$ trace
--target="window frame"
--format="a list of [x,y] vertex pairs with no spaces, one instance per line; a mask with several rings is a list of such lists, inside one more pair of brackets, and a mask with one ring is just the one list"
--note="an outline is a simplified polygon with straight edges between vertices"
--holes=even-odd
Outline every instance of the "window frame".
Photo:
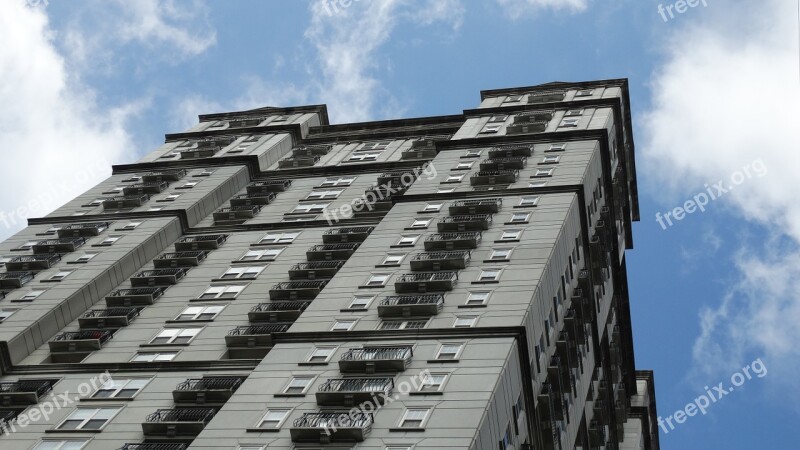
[[[90,399],[133,399],[152,381],[152,377],[144,378],[127,378],[114,378],[106,381],[93,392],[89,398]],[[136,389],[134,394],[127,396],[118,395],[122,392],[132,390],[127,386],[132,382],[144,382],[141,386]],[[121,381],[125,382],[120,387],[114,386],[113,390],[109,388],[104,389],[104,387],[108,382],[115,383]],[[99,397],[97,394],[102,391],[113,391],[112,395]]]
[[[306,359],[306,363],[314,363],[321,364],[330,362],[335,353],[339,346],[330,345],[332,346],[322,346],[315,346],[313,350],[309,353]],[[330,350],[330,353],[321,360],[315,360],[316,354],[318,351],[324,349]]]
[[[285,385],[281,392],[282,394],[287,395],[306,395],[313,385],[315,380],[317,379],[317,375],[293,375],[289,381]],[[307,382],[301,387],[299,392],[290,391],[290,390],[299,388],[293,384],[299,380],[306,380]]]
[[[255,266],[250,266],[241,265],[237,266],[231,266],[217,279],[226,281],[233,280],[255,280],[265,269],[267,265]],[[230,275],[235,275],[232,277],[228,276]]]
[[[498,268],[489,268],[487,269],[481,269],[481,270],[476,281],[485,283],[488,282],[499,282],[500,277],[502,273],[502,269]],[[488,273],[496,273],[496,275],[490,279],[484,276]]]
[[[302,231],[292,231],[290,232],[283,232],[275,234],[269,233],[260,238],[257,245],[268,245],[289,244],[293,243],[300,235]],[[272,242],[264,242],[269,238],[275,236],[275,240]],[[287,236],[291,236],[287,242]]]
[[[428,422],[432,412],[432,408],[414,407],[407,407],[402,416],[398,425],[398,428],[403,429],[424,429]],[[424,411],[424,416],[420,419],[413,419],[413,422],[419,422],[419,424],[415,426],[407,426],[406,423],[410,420],[409,416],[412,411],[419,412]]]
[[[286,249],[286,247],[270,247],[272,248],[256,249],[248,249],[236,262],[247,262],[270,261],[275,261]],[[254,259],[249,257],[254,255],[259,255]]]
[[[119,413],[122,409],[122,406],[77,406],[60,422],[54,427],[54,431],[61,432],[98,432],[103,430]],[[90,417],[83,419],[69,419],[74,415],[80,410],[95,411]],[[95,419],[93,418],[105,410],[114,411],[109,418],[103,419]],[[95,420],[103,420],[103,424],[96,428],[85,428],[88,424]],[[74,428],[63,428],[67,422],[75,422],[80,420],[80,423]]]
[[[168,327],[162,329],[153,337],[149,340],[148,345],[158,346],[179,345],[187,345],[194,341],[203,329],[203,327],[197,327],[175,328]],[[167,338],[167,342],[156,342],[157,339],[162,339],[166,337]],[[172,331],[176,332],[171,336],[161,336]],[[190,336],[184,336],[184,332],[191,331]],[[179,339],[185,339],[189,339],[181,342],[175,342]]]
[[[478,315],[456,315],[453,323],[452,328],[472,328],[476,327],[479,317]],[[465,324],[460,325],[460,323],[467,323]],[[464,322],[465,320],[470,322]]]
[[[465,345],[464,343],[441,343],[437,351],[435,356],[435,360],[441,360],[450,361],[459,360],[463,352]],[[456,352],[450,352],[444,353],[445,348],[449,347],[457,347]],[[449,355],[452,354],[452,358],[449,357],[445,358],[441,357],[444,355]]]
[[[172,320],[176,322],[189,322],[208,321],[212,321],[216,319],[226,307],[226,305],[191,305],[186,307]],[[181,318],[184,316],[189,316],[190,314],[186,311],[191,309],[200,309],[199,313],[193,314],[192,313],[191,318]],[[210,314],[205,311],[209,309],[219,309],[209,318],[203,318],[203,316]]]
[[[487,305],[493,291],[474,290],[476,291],[468,291],[468,294],[464,304],[466,306],[482,306]],[[477,297],[473,298],[473,295],[483,295],[483,298]],[[476,302],[477,299],[480,302]]]
[[[77,443],[81,446],[76,449],[74,448],[70,448],[67,450],[83,450],[90,441],[90,439],[74,438],[63,438],[61,439],[43,439],[39,440],[36,444],[31,450],[63,450],[68,447],[64,446],[71,443]],[[58,444],[58,447],[54,449],[50,446],[45,447],[42,445],[46,443],[54,443]]]
[[[375,295],[355,294],[351,300],[350,304],[349,304],[347,309],[354,310],[364,310],[368,309],[371,304],[377,296]],[[356,301],[363,298],[368,299],[362,305],[361,303],[357,304]]]
[[[135,353],[129,362],[144,362],[148,363],[161,362],[166,362],[173,361],[177,357],[180,352],[178,351],[144,351]],[[145,355],[151,355],[154,357],[149,360],[145,360],[137,361],[137,357],[138,358]],[[171,355],[170,359],[165,359],[161,358],[160,359],[161,355]]]
[[[333,324],[331,327],[330,331],[337,332],[344,332],[351,331],[355,326],[358,320],[356,319],[335,319]],[[338,325],[349,323],[348,327],[344,329],[340,329]]]
[[[275,429],[280,429],[287,420],[294,408],[268,408],[262,416],[257,425],[256,428],[261,429],[268,429],[266,430]],[[282,418],[276,422],[275,426],[264,426],[268,415],[275,411],[280,411],[284,412]]]
[[[417,329],[422,329],[426,328],[430,321],[429,319],[425,318],[417,318],[413,319],[390,319],[382,320],[378,323],[377,330],[394,330]],[[393,327],[391,328],[387,327],[387,324],[392,323],[397,323],[398,321],[401,325],[398,327]],[[418,322],[422,322],[422,326],[417,327],[417,326],[410,327],[409,324]]]
[[[242,284],[231,284],[229,285],[215,285],[210,286],[202,293],[197,298],[200,300],[212,300],[229,299],[231,300],[237,298],[243,291],[247,286]],[[215,289],[223,289],[218,293],[220,294],[213,297],[203,297],[213,290]],[[226,296],[224,295],[230,292],[235,292],[235,295],[231,296]]]

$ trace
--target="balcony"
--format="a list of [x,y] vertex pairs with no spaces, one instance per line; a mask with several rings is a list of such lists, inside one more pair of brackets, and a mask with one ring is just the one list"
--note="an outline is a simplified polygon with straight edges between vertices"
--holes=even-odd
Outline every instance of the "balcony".
[[245,117],[234,119],[228,120],[228,128],[233,129],[251,127],[255,127],[259,126],[266,118],[266,116],[259,116],[257,117]]
[[497,213],[502,207],[502,198],[490,198],[488,199],[462,200],[452,202],[449,206],[448,210],[450,215],[463,215],[488,214]]
[[507,127],[507,134],[510,135],[520,134],[539,133],[544,132],[546,129],[548,124],[553,117],[553,111],[531,111],[529,112],[524,112],[516,115],[512,124]]
[[543,421],[564,420],[564,415],[563,402],[561,399],[561,393],[554,389],[550,383],[544,383],[537,397],[537,408],[540,414],[540,419]]
[[165,269],[147,270],[141,271],[132,276],[130,280],[132,287],[148,287],[174,285],[184,277],[186,273],[186,269],[178,268],[172,269]]
[[454,271],[443,271],[439,272],[426,272],[406,274],[400,275],[395,282],[395,291],[398,293],[413,293],[417,292],[422,293],[434,291],[449,291],[453,289],[458,279],[458,274]]
[[57,335],[49,343],[50,352],[75,352],[99,350],[105,342],[111,339],[113,335],[113,331],[107,330],[83,330],[85,331],[64,332]]
[[209,404],[222,404],[228,401],[244,381],[247,377],[216,377],[211,376],[195,379],[188,379],[176,386],[173,392],[173,398],[176,403],[191,403],[200,405]]
[[142,424],[142,428],[143,432],[146,437],[163,437],[167,438],[184,437],[197,437],[214,416],[217,410],[210,408],[199,408],[197,409],[160,409],[146,418],[146,422]]
[[488,214],[475,214],[473,215],[463,215],[444,217],[440,219],[437,224],[437,230],[440,232],[452,232],[475,231],[488,230],[492,223],[492,216]]
[[461,233],[444,233],[428,235],[425,239],[424,244],[424,248],[429,251],[440,250],[447,250],[474,249],[478,247],[482,239],[480,232],[463,232]]
[[429,148],[422,147],[418,148],[413,147],[402,152],[401,156],[401,160],[429,159],[435,158],[437,154],[437,151],[435,147]]
[[424,295],[402,295],[388,296],[380,301],[378,308],[378,315],[381,317],[402,317],[425,316],[430,316],[438,314],[442,309],[444,305],[444,295],[440,294],[426,294]]
[[524,157],[529,157],[533,154],[533,150],[531,146],[519,145],[506,145],[504,146],[499,146],[492,149],[488,152],[489,159]]
[[527,157],[521,156],[519,157],[505,157],[488,159],[480,163],[480,171],[513,170],[522,169],[526,167],[527,163]]
[[43,380],[27,379],[14,382],[0,382],[0,406],[5,407],[26,407],[39,403],[40,399],[50,392],[55,382],[54,380]]
[[345,261],[312,261],[314,262],[300,263],[293,266],[289,271],[289,278],[292,280],[307,280],[328,279],[332,278],[340,269],[344,265]]
[[110,226],[110,222],[96,222],[92,223],[83,223],[66,225],[61,228],[57,232],[59,238],[71,238],[90,237],[97,236],[104,231]]
[[18,415],[20,411],[14,410],[0,410],[0,436],[7,432],[7,428],[9,423],[15,419]]
[[0,288],[9,289],[16,289],[20,288],[26,284],[34,279],[35,274],[32,272],[5,272],[0,274]]
[[142,182],[146,183],[173,182],[178,181],[185,176],[186,176],[187,172],[185,169],[176,169],[174,170],[169,170],[153,172],[147,173],[142,176]]
[[91,310],[85,313],[79,320],[79,325],[82,330],[87,330],[111,328],[116,329],[128,326],[139,314],[139,308],[127,307],[110,308]]
[[318,406],[340,406],[349,407],[366,402],[375,401],[372,399],[377,399],[380,404],[384,404],[384,399],[390,396],[394,388],[394,382],[393,378],[384,377],[382,378],[355,378],[333,379],[328,380],[320,386],[316,394],[316,398]]
[[251,193],[241,194],[233,197],[230,201],[231,206],[236,207],[261,206],[268,205],[276,198],[276,193],[266,192],[264,193]]
[[154,287],[150,288],[119,289],[106,296],[106,305],[109,307],[120,307],[143,306],[152,305],[164,292],[164,287]]
[[130,195],[111,197],[104,199],[102,205],[104,210],[114,210],[132,208],[143,206],[151,197],[147,194],[141,194],[139,195]]
[[480,171],[473,174],[470,178],[470,183],[472,186],[483,185],[508,184],[516,182],[519,177],[519,170],[495,170],[493,171]]
[[571,368],[578,368],[579,364],[577,348],[576,342],[570,339],[569,334],[565,331],[561,331],[556,342],[556,354],[558,355],[562,362],[566,362],[567,366]]
[[543,103],[552,102],[558,102],[563,101],[566,95],[566,91],[560,90],[552,90],[550,91],[546,91],[534,92],[528,95],[527,102],[529,104]]
[[335,229],[331,229],[325,232],[322,237],[323,243],[327,244],[338,243],[351,243],[355,242],[359,243],[364,241],[375,228],[371,226],[363,226],[361,227],[348,227]]
[[363,442],[371,429],[373,422],[373,416],[369,413],[357,413],[345,411],[306,413],[294,422],[289,434],[294,442],[304,442],[326,444],[333,442]]
[[127,443],[122,447],[116,450],[184,450],[188,449],[188,445],[181,443]]
[[292,151],[292,156],[297,157],[322,156],[329,153],[332,149],[334,145],[328,144],[321,144],[319,145],[306,145],[295,148]]
[[410,259],[410,268],[414,271],[432,271],[447,270],[464,269],[470,263],[470,251],[461,250],[459,251],[441,251],[417,253]]
[[601,422],[594,420],[592,420],[589,425],[588,429],[589,441],[590,446],[594,448],[599,448],[607,444],[606,433],[606,427],[601,424]]
[[411,185],[416,179],[417,175],[415,171],[411,169],[404,170],[396,170],[382,173],[377,179],[377,185],[386,185],[401,188],[405,188]]
[[150,194],[158,194],[166,190],[169,185],[169,183],[162,181],[163,182],[140,183],[133,184],[125,186],[122,191],[123,195],[128,196]]
[[403,346],[401,347],[368,347],[351,349],[341,356],[339,363],[339,368],[342,373],[364,373],[368,374],[388,372],[400,372],[405,370],[410,363],[413,355],[411,346]]
[[218,224],[233,223],[240,223],[246,220],[253,218],[261,211],[262,207],[258,205],[252,205],[250,206],[234,206],[222,208],[213,213],[214,222]]
[[237,327],[230,331],[225,338],[226,344],[229,349],[229,357],[232,359],[262,359],[273,345],[273,334],[286,332],[292,323],[256,323],[251,325]]
[[180,155],[180,159],[184,160],[189,159],[209,158],[214,156],[221,151],[223,147],[218,145],[214,146],[191,148],[179,151]]
[[310,301],[298,301],[296,302],[286,301],[281,302],[261,303],[252,308],[248,314],[248,318],[251,323],[264,322],[276,323],[279,322],[295,322],[311,303]]
[[570,371],[566,364],[557,356],[551,357],[551,359],[547,369],[549,380],[550,378],[551,383],[556,383],[556,385],[561,387],[561,390],[566,391],[571,382]]
[[186,251],[184,252],[176,252],[164,253],[153,260],[154,267],[158,269],[180,268],[197,267],[207,256],[207,252],[203,251]]
[[307,250],[306,254],[308,261],[320,261],[343,260],[347,260],[356,250],[360,245],[360,243],[341,243],[337,244],[331,244],[315,245]]
[[54,254],[41,254],[18,256],[11,258],[6,264],[6,270],[11,271],[37,271],[50,269],[61,260],[61,255],[53,253]]
[[291,156],[278,161],[278,168],[290,168],[309,167],[313,166],[319,162],[321,158],[318,156]]
[[282,180],[274,180],[258,181],[250,183],[247,187],[247,193],[253,194],[268,193],[277,193],[286,191],[291,185],[291,180]]
[[46,254],[61,254],[70,253],[75,251],[86,243],[86,239],[79,237],[77,238],[49,239],[40,241],[36,244],[32,246],[32,251],[35,255]]
[[290,300],[312,300],[317,297],[327,284],[329,280],[316,280],[312,281],[296,281],[284,282],[273,285],[269,292],[269,296],[271,301]]
[[215,250],[224,244],[227,239],[227,235],[218,234],[216,235],[186,236],[174,244],[176,252],[193,251],[201,251]]

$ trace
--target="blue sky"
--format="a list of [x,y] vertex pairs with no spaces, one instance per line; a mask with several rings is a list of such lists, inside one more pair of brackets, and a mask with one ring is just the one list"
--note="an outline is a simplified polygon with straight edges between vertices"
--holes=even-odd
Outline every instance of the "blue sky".
[[[797,4],[792,0],[710,0],[664,21],[657,8],[668,1],[637,0],[361,0],[328,13],[321,1],[0,0],[4,10],[0,16],[0,138],[6,163],[0,167],[0,239],[23,227],[24,221],[8,215],[24,206],[30,216],[41,216],[108,175],[86,167],[133,161],[159,144],[165,133],[180,131],[196,121],[197,114],[272,105],[327,103],[333,123],[456,113],[479,104],[479,90],[549,82],[629,77],[632,95],[642,218],[634,227],[635,249],[627,255],[638,367],[655,369],[659,414],[668,416],[714,386],[760,357],[769,372],[762,378],[757,377],[660,438],[664,449],[709,449],[796,448],[800,388],[794,377],[800,367],[800,246],[800,208],[793,195],[800,166],[800,118],[794,105],[800,98]],[[664,230],[654,216],[674,209],[719,180],[731,185],[731,177],[740,182],[733,190]],[[37,164],[16,165],[23,159]]]

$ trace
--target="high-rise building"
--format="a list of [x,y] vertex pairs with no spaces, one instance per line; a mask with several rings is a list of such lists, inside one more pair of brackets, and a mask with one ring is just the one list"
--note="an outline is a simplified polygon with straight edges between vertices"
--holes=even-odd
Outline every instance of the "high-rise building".
[[0,448],[41,450],[318,449],[422,450],[427,449],[659,449],[652,372],[635,370],[624,250],[632,247],[631,222],[639,218],[628,81],[608,80],[483,91],[480,106],[457,115],[330,125],[325,105],[261,109],[200,116],[200,123],[188,131],[166,136],[166,143],[137,163],[115,166],[111,177],[46,217],[29,220],[29,226],[0,245],[0,429]]

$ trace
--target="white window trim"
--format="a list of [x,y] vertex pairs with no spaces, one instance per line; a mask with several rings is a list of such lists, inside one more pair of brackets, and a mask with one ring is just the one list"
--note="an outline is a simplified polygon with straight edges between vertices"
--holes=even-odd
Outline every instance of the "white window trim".
[[[141,351],[143,352],[138,352],[131,358],[130,362],[151,362],[172,361],[177,357],[180,352],[178,351],[165,351],[157,352],[145,351]],[[137,357],[144,355],[151,355],[154,357],[148,361],[136,361]],[[160,361],[157,360],[160,355],[172,355],[170,359],[163,359]]]
[[[218,278],[222,280],[252,280],[257,278],[267,266],[235,266],[228,269]],[[226,276],[228,275],[234,275],[234,277]]]
[[[173,320],[182,322],[205,321],[210,321],[216,319],[219,315],[225,309],[225,305],[197,305],[195,306],[188,306],[183,309]],[[200,319],[201,316],[208,313],[205,311],[214,308],[220,308],[214,315],[214,316],[208,319]],[[190,309],[200,309],[200,312],[194,314],[192,318],[180,318],[183,316],[190,315],[186,311]]]
[[[461,356],[463,352],[465,345],[464,343],[442,343],[437,351],[435,359],[438,360],[445,360],[449,361],[454,360],[458,360]],[[454,353],[452,358],[442,358],[443,350],[447,347],[453,347],[458,345],[458,350]]]
[[[425,428],[430,418],[432,412],[432,408],[421,407],[419,408],[412,407],[408,407],[404,412],[398,425],[399,428],[408,429],[420,429]],[[424,417],[420,421],[419,426],[412,426],[414,427],[405,426],[405,422],[410,419],[408,419],[409,413],[412,411],[424,411],[425,413]]]
[[[465,303],[466,306],[486,305],[488,303],[492,293],[491,291],[469,291]],[[475,302],[472,298],[473,294],[478,295],[485,295],[483,299],[482,299],[480,303]]]
[[[296,395],[306,395],[313,385],[317,378],[317,375],[293,375],[291,379],[287,382],[282,391],[283,394]],[[307,382],[300,392],[289,392],[289,390],[293,388],[293,383],[297,380],[307,380]]]
[[[265,235],[259,240],[258,245],[264,245],[287,244],[294,242],[300,234],[300,232],[283,232],[285,233],[269,234]],[[269,238],[274,238],[273,242],[263,242]]]
[[[186,345],[194,341],[203,329],[202,327],[188,327],[186,328],[165,328],[160,331],[149,341],[149,345]],[[157,339],[162,338],[162,334],[173,332],[176,332],[171,336],[163,336],[168,338],[166,342],[155,342]],[[180,338],[185,338],[184,333],[186,332],[190,332],[188,341],[184,342],[173,342]]]
[[[80,406],[72,410],[67,417],[60,422],[54,429],[58,431],[69,431],[73,432],[86,431],[101,431],[119,414],[122,409],[122,406],[108,406],[104,407],[96,406],[97,407]],[[74,414],[79,410],[95,410],[95,413],[90,418],[84,419],[80,426],[72,429],[61,429],[62,426],[69,421],[73,414]],[[106,421],[98,428],[86,429],[82,428],[98,413],[102,410],[112,410],[112,409],[116,411],[107,419],[103,419]]]
[[[284,247],[271,247],[273,248],[259,249],[253,249],[246,251],[244,255],[242,255],[238,261],[245,262],[270,261],[275,261],[286,248]],[[257,256],[254,258],[249,256]]]
[[[358,320],[356,319],[336,319],[331,327],[330,331],[351,331],[355,326]],[[336,325],[343,324],[345,323],[350,323],[350,325],[345,329],[338,329]]]
[[[479,318],[479,316],[475,315],[457,315],[453,323],[453,328],[472,328],[476,326]],[[469,321],[469,323],[465,325],[458,325],[465,321]]]
[[[89,398],[92,399],[112,399],[110,398],[119,399],[129,399],[136,398],[153,379],[150,377],[143,378],[128,377],[124,378],[114,378],[107,381],[96,389]],[[125,390],[129,383],[135,381],[142,381],[145,383],[131,396],[121,397],[118,395],[121,391]],[[108,382],[124,382],[121,387],[114,386],[114,394],[106,397],[95,397],[101,390],[112,390],[108,388],[104,389],[104,388]]]
[[[500,278],[502,274],[502,269],[481,269],[481,272],[480,272],[476,281],[482,282],[499,281]],[[493,273],[491,272],[496,272],[497,274],[494,278],[488,279],[484,279],[484,274],[487,273]]]
[[[311,363],[328,363],[332,358],[335,354],[339,346],[315,346],[306,358],[306,362]],[[321,349],[330,349],[330,354],[326,356],[324,360],[314,360],[315,353]]]
[[[294,408],[286,408],[268,408],[261,417],[257,423],[256,428],[261,429],[279,429],[285,424],[287,420],[290,416]],[[263,426],[266,419],[269,414],[275,411],[285,411],[285,413],[281,419],[275,426]],[[264,448],[263,446],[260,448]]]

